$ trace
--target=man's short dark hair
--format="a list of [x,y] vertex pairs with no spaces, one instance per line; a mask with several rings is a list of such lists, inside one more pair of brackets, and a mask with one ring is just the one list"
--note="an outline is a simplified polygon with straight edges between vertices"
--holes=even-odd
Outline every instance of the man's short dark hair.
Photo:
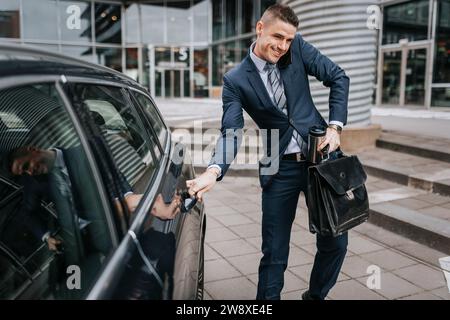
[[282,21],[290,24],[296,28],[298,28],[299,22],[299,20],[297,16],[294,12],[289,6],[277,3],[277,4],[272,5],[266,9],[263,15],[264,16],[268,14],[271,16],[267,18],[271,19],[276,18],[282,20]]

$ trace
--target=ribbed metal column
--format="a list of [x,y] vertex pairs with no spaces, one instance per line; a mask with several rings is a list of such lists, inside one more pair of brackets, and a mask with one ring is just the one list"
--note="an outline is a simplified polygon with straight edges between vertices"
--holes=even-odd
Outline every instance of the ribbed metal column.
[[[278,2],[289,5],[298,15],[300,22],[299,30],[303,37],[344,69],[350,78],[350,85],[348,125],[360,127],[370,123],[370,113],[376,70],[377,30],[372,30],[367,27],[367,20],[369,16],[366,9],[371,5],[378,4],[379,0],[283,0]],[[325,87],[314,78],[310,78],[313,99],[317,107],[324,117],[328,118],[328,105],[329,89]]]

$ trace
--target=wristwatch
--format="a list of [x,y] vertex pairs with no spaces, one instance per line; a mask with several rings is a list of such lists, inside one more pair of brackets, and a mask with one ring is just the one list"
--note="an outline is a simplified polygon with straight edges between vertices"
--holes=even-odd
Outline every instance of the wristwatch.
[[340,125],[335,124],[332,124],[328,125],[328,128],[331,128],[335,130],[336,130],[340,135],[342,131],[342,127],[338,126]]

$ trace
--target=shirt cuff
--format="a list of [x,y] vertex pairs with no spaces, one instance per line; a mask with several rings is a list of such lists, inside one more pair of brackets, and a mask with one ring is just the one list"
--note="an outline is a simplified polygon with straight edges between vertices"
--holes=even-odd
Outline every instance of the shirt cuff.
[[213,164],[209,166],[208,165],[207,169],[212,168],[217,168],[219,170],[219,174],[217,178],[218,180],[222,175],[222,170],[220,166],[216,164]]
[[330,121],[329,124],[333,124],[337,125],[342,128],[344,127],[344,126],[343,122],[338,121],[334,120],[332,121]]

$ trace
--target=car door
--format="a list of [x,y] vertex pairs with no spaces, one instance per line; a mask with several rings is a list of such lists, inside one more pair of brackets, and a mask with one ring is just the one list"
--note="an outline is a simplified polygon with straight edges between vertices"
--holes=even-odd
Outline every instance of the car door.
[[91,149],[71,109],[64,101],[64,96],[58,78],[42,83],[39,77],[29,77],[26,84],[0,88],[0,192],[2,196],[0,203],[0,261],[1,275],[0,286],[1,298],[40,299],[80,299],[87,295],[118,244],[118,239],[100,176],[92,157]]
[[[69,91],[74,104],[79,104],[80,109],[84,108],[94,121],[86,121],[86,126],[96,126],[91,132],[100,132],[107,153],[98,156],[104,159],[110,157],[115,165],[108,169],[117,171],[116,178],[123,176],[128,182],[134,195],[143,195],[135,211],[128,212],[127,220],[130,227],[119,248],[114,264],[109,265],[103,278],[99,280],[99,284],[93,291],[89,298],[150,299],[197,298],[201,225],[201,204],[194,208],[195,214],[182,213],[169,220],[164,220],[152,213],[155,209],[164,211],[185,187],[184,158],[184,148],[180,146],[171,148],[167,129],[162,121],[150,126],[145,113],[132,93],[119,85],[104,84],[72,83]],[[127,202],[122,201],[127,198],[124,193],[121,203],[123,212],[127,211]],[[182,161],[172,161],[174,151]],[[176,268],[178,260],[179,264],[182,268]],[[101,284],[107,281],[108,287]]]
[[[107,176],[113,176],[115,184],[120,186],[124,180],[128,188],[122,188],[117,197],[116,215],[121,215],[120,219],[125,218],[126,227],[116,259],[107,268],[103,279],[99,279],[98,288],[93,291],[91,298],[150,299],[163,299],[163,289],[170,287],[172,258],[175,249],[173,232],[165,228],[165,222],[152,218],[150,205],[154,202],[153,185],[159,186],[157,175],[162,175],[164,170],[162,166],[163,152],[160,145],[149,135],[127,93],[120,85],[102,84],[100,80],[96,84],[79,82],[68,83],[67,91],[86,131],[96,143],[95,154],[101,163],[103,174]],[[135,196],[141,197],[135,208],[130,208],[127,202],[129,198]],[[102,282],[108,282],[107,286]]]
[[[172,227],[175,231],[177,247],[176,254],[174,261],[174,286],[173,299],[202,299],[203,295],[204,261],[204,242],[205,222],[203,204],[197,203],[188,213],[180,216],[178,220],[174,222]],[[165,178],[163,186],[169,186],[168,194],[174,190],[186,191],[186,180],[193,179],[195,176],[191,162],[190,156],[184,145],[172,142],[172,150],[169,163],[169,168]],[[137,90],[131,90],[131,95],[139,105],[142,115],[147,127],[160,142],[162,144],[166,143],[167,137],[163,132],[168,131],[154,102],[148,95],[141,91]]]

